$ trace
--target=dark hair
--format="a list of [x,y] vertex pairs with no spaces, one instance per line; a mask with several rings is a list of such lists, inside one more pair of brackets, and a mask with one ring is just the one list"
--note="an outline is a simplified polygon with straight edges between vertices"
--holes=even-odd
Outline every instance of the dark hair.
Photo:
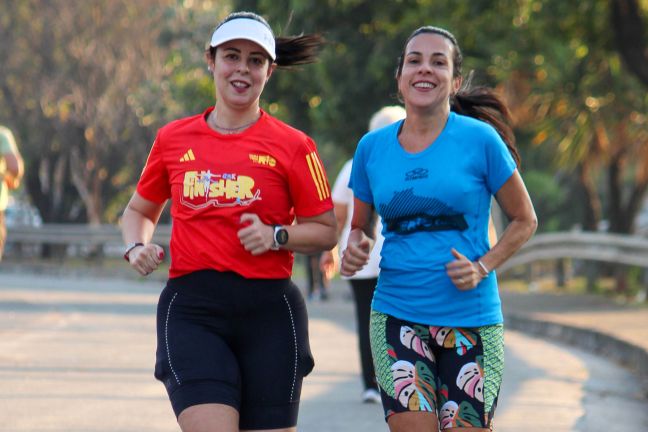
[[[274,62],[280,67],[287,67],[312,63],[316,61],[320,49],[325,42],[323,37],[319,34],[302,34],[294,36],[289,36],[275,37],[275,44],[276,58]],[[245,18],[255,20],[262,23],[272,32],[272,29],[266,20],[258,14],[251,12],[242,11],[229,14],[223,21],[219,23],[215,30],[227,22],[236,19]],[[211,58],[214,59],[217,47],[209,47],[208,51]]]
[[[452,111],[484,121],[494,127],[503,140],[519,168],[521,163],[520,155],[516,147],[510,112],[502,100],[492,89],[482,86],[471,88],[471,80],[472,74],[470,74],[456,94],[451,97],[450,103]],[[396,78],[400,77],[404,62],[406,47],[413,38],[421,34],[437,34],[449,40],[453,46],[452,62],[453,66],[453,78],[462,77],[463,56],[457,40],[451,33],[444,29],[432,26],[425,26],[419,28],[412,33],[405,42],[403,50],[399,57],[396,73]]]

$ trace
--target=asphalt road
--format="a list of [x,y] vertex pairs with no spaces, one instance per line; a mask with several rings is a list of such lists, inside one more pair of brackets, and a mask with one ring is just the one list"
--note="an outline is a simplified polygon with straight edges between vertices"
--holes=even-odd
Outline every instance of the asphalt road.
[[[104,280],[0,273],[0,432],[108,432],[179,431],[162,386],[152,376],[155,346],[155,304],[162,285],[158,282],[123,280]],[[506,373],[495,424],[497,431],[577,431],[598,432],[648,430],[648,416],[641,389],[631,374],[612,363],[568,346],[540,340],[509,331],[506,337]],[[360,404],[361,388],[352,307],[344,283],[334,285],[331,301],[309,303],[311,343],[316,362],[316,370],[305,380],[298,430],[307,432],[352,431],[364,432],[387,431],[380,406]]]

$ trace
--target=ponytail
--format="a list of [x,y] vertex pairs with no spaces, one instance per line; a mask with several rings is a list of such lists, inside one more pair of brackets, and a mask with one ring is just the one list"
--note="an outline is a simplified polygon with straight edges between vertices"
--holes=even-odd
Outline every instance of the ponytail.
[[275,63],[280,67],[288,67],[298,65],[308,64],[316,62],[319,51],[325,42],[323,37],[318,34],[304,34],[297,36],[275,37],[276,49],[276,58]]
[[505,143],[510,153],[514,159],[519,169],[521,164],[521,159],[515,143],[515,136],[511,124],[512,122],[509,110],[504,103],[492,89],[485,87],[475,87],[473,88],[462,89],[451,98],[451,110],[457,113],[479,119],[488,123],[494,127]]

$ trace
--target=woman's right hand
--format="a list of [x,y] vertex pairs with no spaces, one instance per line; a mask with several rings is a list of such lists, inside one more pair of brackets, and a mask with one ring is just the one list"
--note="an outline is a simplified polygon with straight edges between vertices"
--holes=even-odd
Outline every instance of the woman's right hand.
[[164,251],[162,247],[153,243],[149,243],[149,244],[133,248],[129,253],[129,262],[132,268],[145,277],[158,268],[159,264],[164,260]]
[[347,277],[352,276],[358,271],[362,269],[368,262],[373,241],[360,229],[356,228],[351,231],[349,235],[346,248],[342,256],[340,274]]

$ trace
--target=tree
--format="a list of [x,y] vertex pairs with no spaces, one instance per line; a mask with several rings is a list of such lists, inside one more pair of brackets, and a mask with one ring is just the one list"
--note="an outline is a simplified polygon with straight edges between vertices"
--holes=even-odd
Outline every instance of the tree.
[[642,18],[642,12],[645,13],[641,8],[637,0],[610,0],[610,6],[611,10],[610,17],[611,24],[616,36],[617,49],[625,61],[628,68],[644,85],[648,87],[648,44],[646,41],[646,26]]
[[116,221],[132,191],[158,127],[175,116],[184,115],[199,101],[207,101],[209,80],[204,70],[203,51],[207,35],[218,14],[228,3],[196,2],[191,6],[179,0],[129,0],[75,2],[26,0],[19,2],[9,2],[0,9],[0,77],[0,119],[7,119],[19,136],[27,161],[26,183],[29,194],[46,222],[88,222],[93,224]]
[[134,110],[133,97],[142,81],[160,79],[162,72],[161,52],[156,45],[160,16],[159,2],[150,0],[133,3],[128,1],[71,3],[64,1],[41,2],[37,1],[10,2],[0,11],[3,23],[0,50],[4,61],[1,65],[3,114],[8,116],[19,134],[29,163],[26,182],[29,192],[45,221],[87,221],[96,225],[104,219],[104,212],[112,197],[128,186],[129,174],[135,168],[128,162],[145,158],[148,143],[152,140],[146,117]]
[[[528,9],[518,21],[525,37],[516,38],[517,47],[507,59],[500,61],[500,80],[508,82],[509,94],[518,117],[534,135],[532,142],[537,150],[555,153],[555,165],[560,169],[574,173],[579,180],[585,207],[582,218],[585,229],[596,230],[602,217],[608,219],[610,232],[632,233],[633,222],[645,195],[648,170],[648,148],[646,142],[645,114],[648,100],[645,96],[645,86],[624,68],[613,39],[614,33],[609,30],[610,11],[607,4],[599,2],[531,2]],[[526,56],[517,56],[522,51]]]
[[[614,210],[611,216],[611,230],[618,232],[630,232],[634,230],[633,223],[644,201],[648,187],[648,134],[645,127],[646,121],[645,114],[642,119],[640,113],[646,110],[638,112],[632,112],[629,124],[619,126],[618,131],[619,141],[624,142],[635,140],[635,146],[625,147],[616,151],[613,157],[614,163],[610,164],[609,173],[610,188]],[[636,0],[612,0],[610,18],[616,36],[617,48],[628,68],[644,86],[644,90],[648,88],[648,43],[646,39],[646,26],[641,14],[641,8]],[[638,153],[639,157],[636,163],[635,187],[628,192],[625,206],[622,201],[621,194],[623,186],[623,169],[626,165],[627,160],[634,158]],[[638,146],[640,151],[631,151]],[[648,105],[647,101],[644,106]]]

